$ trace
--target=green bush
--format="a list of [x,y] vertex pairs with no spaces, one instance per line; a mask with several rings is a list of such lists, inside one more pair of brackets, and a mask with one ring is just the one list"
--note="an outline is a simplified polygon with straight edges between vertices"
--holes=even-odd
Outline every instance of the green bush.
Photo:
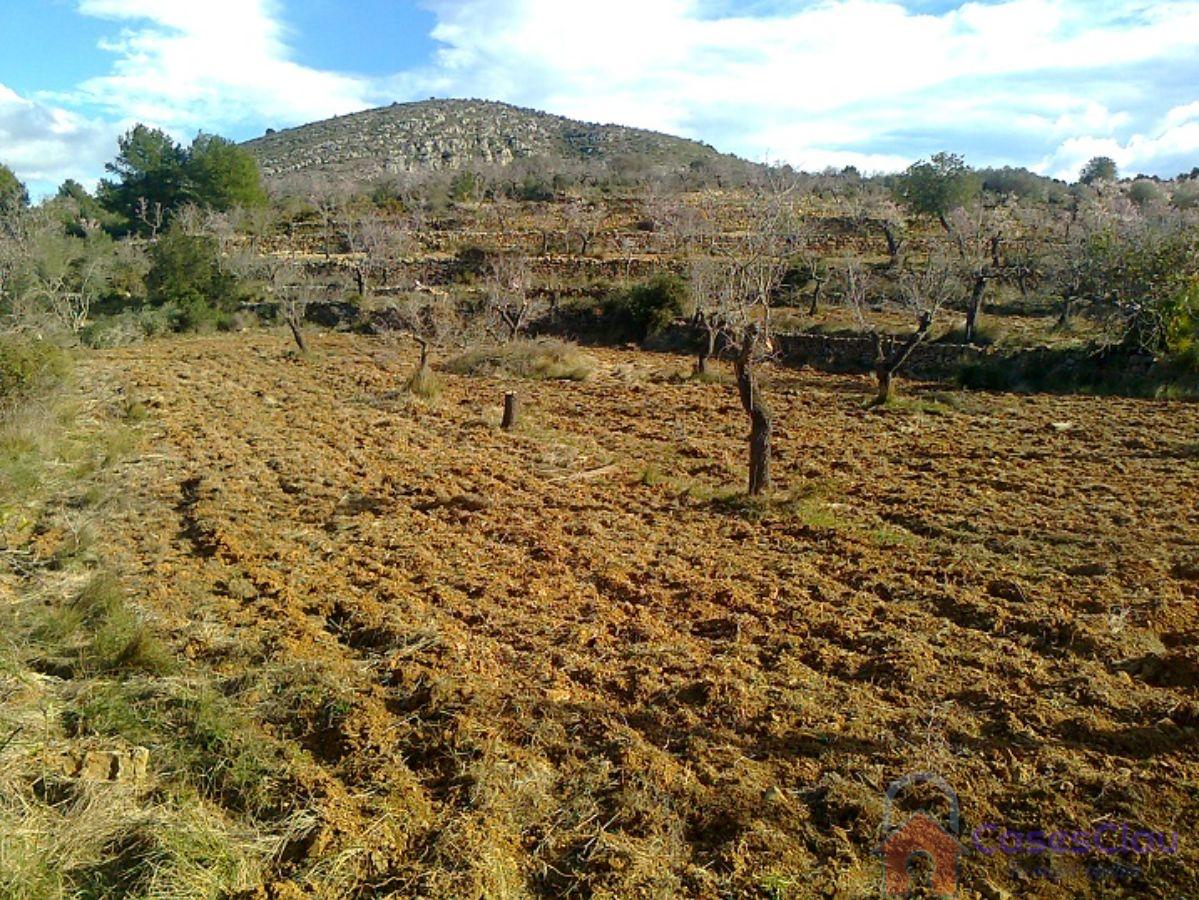
[[198,330],[217,326],[222,314],[232,312],[239,299],[237,278],[223,271],[216,240],[208,236],[195,236],[171,231],[157,242],[151,250],[151,267],[146,279],[150,303],[156,307],[171,307],[174,330]]
[[40,385],[56,381],[64,375],[69,367],[69,355],[60,347],[51,341],[33,338],[18,334],[0,335],[0,398],[23,394]]
[[1142,179],[1133,183],[1129,189],[1129,197],[1136,205],[1141,207],[1154,204],[1165,199],[1165,192],[1161,186],[1151,180]]
[[1199,373],[1199,277],[1195,277],[1175,293],[1173,297],[1163,305],[1167,350],[1174,362],[1185,370]]
[[686,284],[677,276],[662,272],[647,281],[611,296],[605,305],[605,316],[622,335],[630,339],[643,340],[660,332],[685,313],[688,296]]
[[533,175],[527,175],[519,187],[517,194],[519,199],[530,202],[550,202],[556,197],[551,185],[543,178]]
[[484,187],[483,179],[472,171],[463,171],[454,176],[450,183],[449,192],[451,199],[459,202],[479,200],[482,195]]
[[1174,190],[1171,200],[1174,207],[1181,210],[1199,209],[1199,181],[1189,181],[1181,184]]

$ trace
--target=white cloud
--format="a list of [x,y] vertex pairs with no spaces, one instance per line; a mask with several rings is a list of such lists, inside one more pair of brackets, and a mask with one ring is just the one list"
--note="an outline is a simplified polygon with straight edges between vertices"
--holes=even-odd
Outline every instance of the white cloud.
[[[226,132],[262,127],[292,125],[362,109],[383,101],[365,78],[307,68],[291,60],[275,0],[78,0],[79,13],[120,23],[120,31],[102,43],[101,49],[115,56],[109,72],[61,93],[43,93],[31,101],[0,88],[0,152],[36,194],[45,194],[66,176],[93,182],[114,154],[118,135],[137,121],[166,129],[177,139],[188,140],[199,130]],[[70,112],[70,108],[91,110],[92,119]]]
[[[779,157],[803,165],[871,158],[893,164],[939,149],[972,130],[980,141],[1009,147],[998,155],[1029,163],[1044,151],[1045,141],[1103,141],[1132,126],[1133,116],[1120,105],[1136,103],[1153,85],[1122,82],[1111,74],[1124,67],[1192,56],[1199,47],[1199,3],[1084,2],[1080,0],[1009,0],[997,3],[970,2],[942,14],[921,14],[891,0],[826,0],[766,15],[703,17],[699,0],[621,0],[584,8],[551,0],[429,0],[439,24],[433,34],[444,46],[434,65],[392,82],[409,96],[438,94],[491,96],[584,118],[628,123],[700,137],[752,158]],[[935,146],[922,146],[913,132],[948,134]]]
[[[555,0],[428,0],[440,49],[427,65],[375,79],[303,66],[288,48],[281,0],[76,0],[80,13],[114,23],[104,47],[113,56],[110,70],[65,94],[17,101],[0,94],[6,153],[43,174],[62,170],[71,152],[97,172],[120,130],[136,120],[158,125],[184,140],[200,129],[239,134],[318,119],[392,101],[437,95],[489,97],[589,120],[617,122],[684,134],[754,159],[780,159],[805,167],[853,164],[865,169],[896,168],[938,149],[964,149],[973,162],[1034,163],[1049,173],[1072,175],[1088,154],[1109,153],[1128,167],[1170,166],[1177,155],[1195,152],[1196,95],[1160,97],[1152,67],[1199,79],[1199,0],[1010,0],[969,2],[935,14],[898,0],[823,0],[742,4],[692,0],[616,0],[587,6]],[[102,117],[108,121],[108,146],[101,157],[91,148]],[[93,119],[64,111],[88,108]]]
[[142,121],[177,130],[218,129],[266,120],[280,124],[294,124],[362,109],[371,104],[370,85],[362,78],[304,67],[290,60],[276,3],[266,0],[206,0],[194,3],[175,0],[78,0],[81,14],[129,23],[118,38],[102,45],[117,57],[109,74],[83,82],[71,99],[107,110],[122,119]]
[[10,166],[35,194],[45,193],[69,177],[86,183],[95,178],[102,165],[102,148],[107,149],[109,134],[105,125],[60,108],[44,105],[22,97],[4,85],[0,83],[0,162]]
[[1115,137],[1074,137],[1065,141],[1055,153],[1041,162],[1036,169],[1061,178],[1074,178],[1089,159],[1098,156],[1111,156],[1124,174],[1153,173],[1156,169],[1172,175],[1199,164],[1199,102],[1174,108],[1167,112],[1156,129],[1150,134],[1135,134],[1123,141]]

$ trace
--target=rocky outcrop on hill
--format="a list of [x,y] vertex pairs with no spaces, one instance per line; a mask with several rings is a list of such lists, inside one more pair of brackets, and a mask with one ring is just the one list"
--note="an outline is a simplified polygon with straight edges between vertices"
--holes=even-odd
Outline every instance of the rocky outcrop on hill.
[[742,160],[721,154],[706,144],[641,129],[587,123],[496,102],[473,100],[433,100],[392,105],[268,134],[246,143],[268,177],[310,172],[369,179],[407,172],[465,169],[474,166],[504,166],[520,160],[542,161],[552,171],[558,164],[601,161],[634,169],[651,167],[668,171],[696,170],[714,166],[749,166]]

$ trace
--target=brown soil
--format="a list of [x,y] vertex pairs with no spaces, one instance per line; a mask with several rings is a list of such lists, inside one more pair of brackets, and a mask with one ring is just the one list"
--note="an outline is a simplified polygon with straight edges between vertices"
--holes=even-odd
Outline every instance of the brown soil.
[[[242,683],[267,666],[324,680],[343,698],[336,715],[308,703],[260,724],[265,732],[296,747],[293,805],[316,815],[280,860],[273,895],[331,891],[334,883],[405,896],[874,896],[882,879],[878,848],[887,784],[910,772],[935,771],[960,793],[964,835],[985,822],[1023,830],[1079,830],[1107,820],[1180,835],[1179,853],[1136,857],[1139,873],[1092,883],[1083,865],[1112,858],[963,856],[963,896],[1199,896],[1199,713],[1196,609],[1199,589],[1199,406],[1116,399],[954,395],[939,402],[871,412],[866,379],[776,370],[769,388],[778,423],[775,500],[759,506],[741,499],[746,425],[732,387],[667,377],[684,359],[600,351],[600,373],[583,384],[442,376],[444,394],[427,406],[401,393],[416,358],[374,339],[314,334],[311,358],[292,359],[281,333],[178,339],[92,355],[88,373],[150,406],[153,443],[126,471],[128,504],[108,542],[119,568],[195,667]],[[523,427],[512,434],[498,429],[503,392],[522,393]]]

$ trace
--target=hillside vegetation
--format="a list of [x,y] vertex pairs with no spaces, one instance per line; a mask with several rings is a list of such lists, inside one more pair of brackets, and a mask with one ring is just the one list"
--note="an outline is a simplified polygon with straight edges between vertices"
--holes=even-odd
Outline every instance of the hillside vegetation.
[[744,170],[750,166],[701,143],[642,129],[586,123],[506,104],[479,100],[431,100],[388,106],[268,134],[243,145],[256,157],[268,178],[300,173],[342,176],[364,181],[418,171],[456,170],[530,162],[547,171],[567,171],[583,163],[596,162],[621,166],[633,173],[650,171],[675,172],[723,166]]

